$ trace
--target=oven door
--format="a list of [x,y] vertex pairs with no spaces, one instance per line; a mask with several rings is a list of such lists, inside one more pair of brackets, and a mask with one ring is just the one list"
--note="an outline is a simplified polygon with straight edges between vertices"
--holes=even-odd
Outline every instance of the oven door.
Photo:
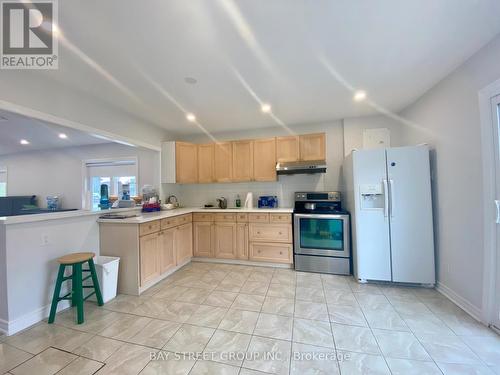
[[294,214],[294,250],[296,254],[325,256],[336,257],[350,257],[349,215],[321,214]]

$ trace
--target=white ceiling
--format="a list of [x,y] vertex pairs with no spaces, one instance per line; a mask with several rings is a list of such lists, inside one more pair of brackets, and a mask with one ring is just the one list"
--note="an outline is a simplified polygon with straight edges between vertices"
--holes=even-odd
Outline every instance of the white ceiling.
[[[37,120],[12,113],[0,112],[0,155],[22,152],[60,148],[64,147],[88,145],[94,144],[109,143],[111,140],[105,140],[80,131]],[[21,138],[30,141],[30,145],[20,145]],[[67,134],[67,139],[59,139],[59,133]]]
[[[59,23],[63,33],[59,71],[45,73],[76,89],[83,90],[98,98],[168,130],[187,134],[201,131],[199,127],[186,121],[184,111],[195,113],[201,125],[211,132],[274,126],[281,121],[286,125],[314,123],[374,113],[375,109],[366,103],[353,103],[351,89],[365,89],[370,100],[391,111],[398,111],[410,104],[479,49],[500,32],[500,0],[379,0],[375,1],[361,0],[152,0],[146,1],[101,0],[59,1]],[[275,117],[262,114],[257,100],[271,103]],[[199,81],[194,85],[186,84],[184,77],[194,77]]]

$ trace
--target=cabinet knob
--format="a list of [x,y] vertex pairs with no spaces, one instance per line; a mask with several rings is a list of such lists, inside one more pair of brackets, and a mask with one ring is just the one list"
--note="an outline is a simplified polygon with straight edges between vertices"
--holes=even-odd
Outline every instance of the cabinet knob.
[[282,251],[280,251],[280,255],[284,254],[282,252]]
[[261,251],[259,250],[256,252],[261,253]]
[[260,230],[259,232],[258,230],[257,234],[261,234]]
[[279,235],[282,235],[282,232],[279,232]]

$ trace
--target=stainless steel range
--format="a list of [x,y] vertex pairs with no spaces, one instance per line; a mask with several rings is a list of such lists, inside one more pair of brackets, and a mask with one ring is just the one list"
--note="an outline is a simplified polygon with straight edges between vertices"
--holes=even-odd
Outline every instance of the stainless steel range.
[[351,274],[350,218],[349,212],[342,210],[339,192],[296,192],[295,196],[294,221],[294,259],[295,269],[301,271],[338,274],[346,275]]

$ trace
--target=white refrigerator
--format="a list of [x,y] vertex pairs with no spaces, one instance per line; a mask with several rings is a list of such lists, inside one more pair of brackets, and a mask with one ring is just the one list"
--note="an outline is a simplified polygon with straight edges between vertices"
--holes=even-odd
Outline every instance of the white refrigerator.
[[426,145],[411,147],[402,147],[368,150],[355,150],[346,158],[343,168],[345,181],[344,204],[351,213],[352,219],[353,261],[355,277],[361,281],[389,281],[402,283],[435,284],[435,264],[429,151]]

